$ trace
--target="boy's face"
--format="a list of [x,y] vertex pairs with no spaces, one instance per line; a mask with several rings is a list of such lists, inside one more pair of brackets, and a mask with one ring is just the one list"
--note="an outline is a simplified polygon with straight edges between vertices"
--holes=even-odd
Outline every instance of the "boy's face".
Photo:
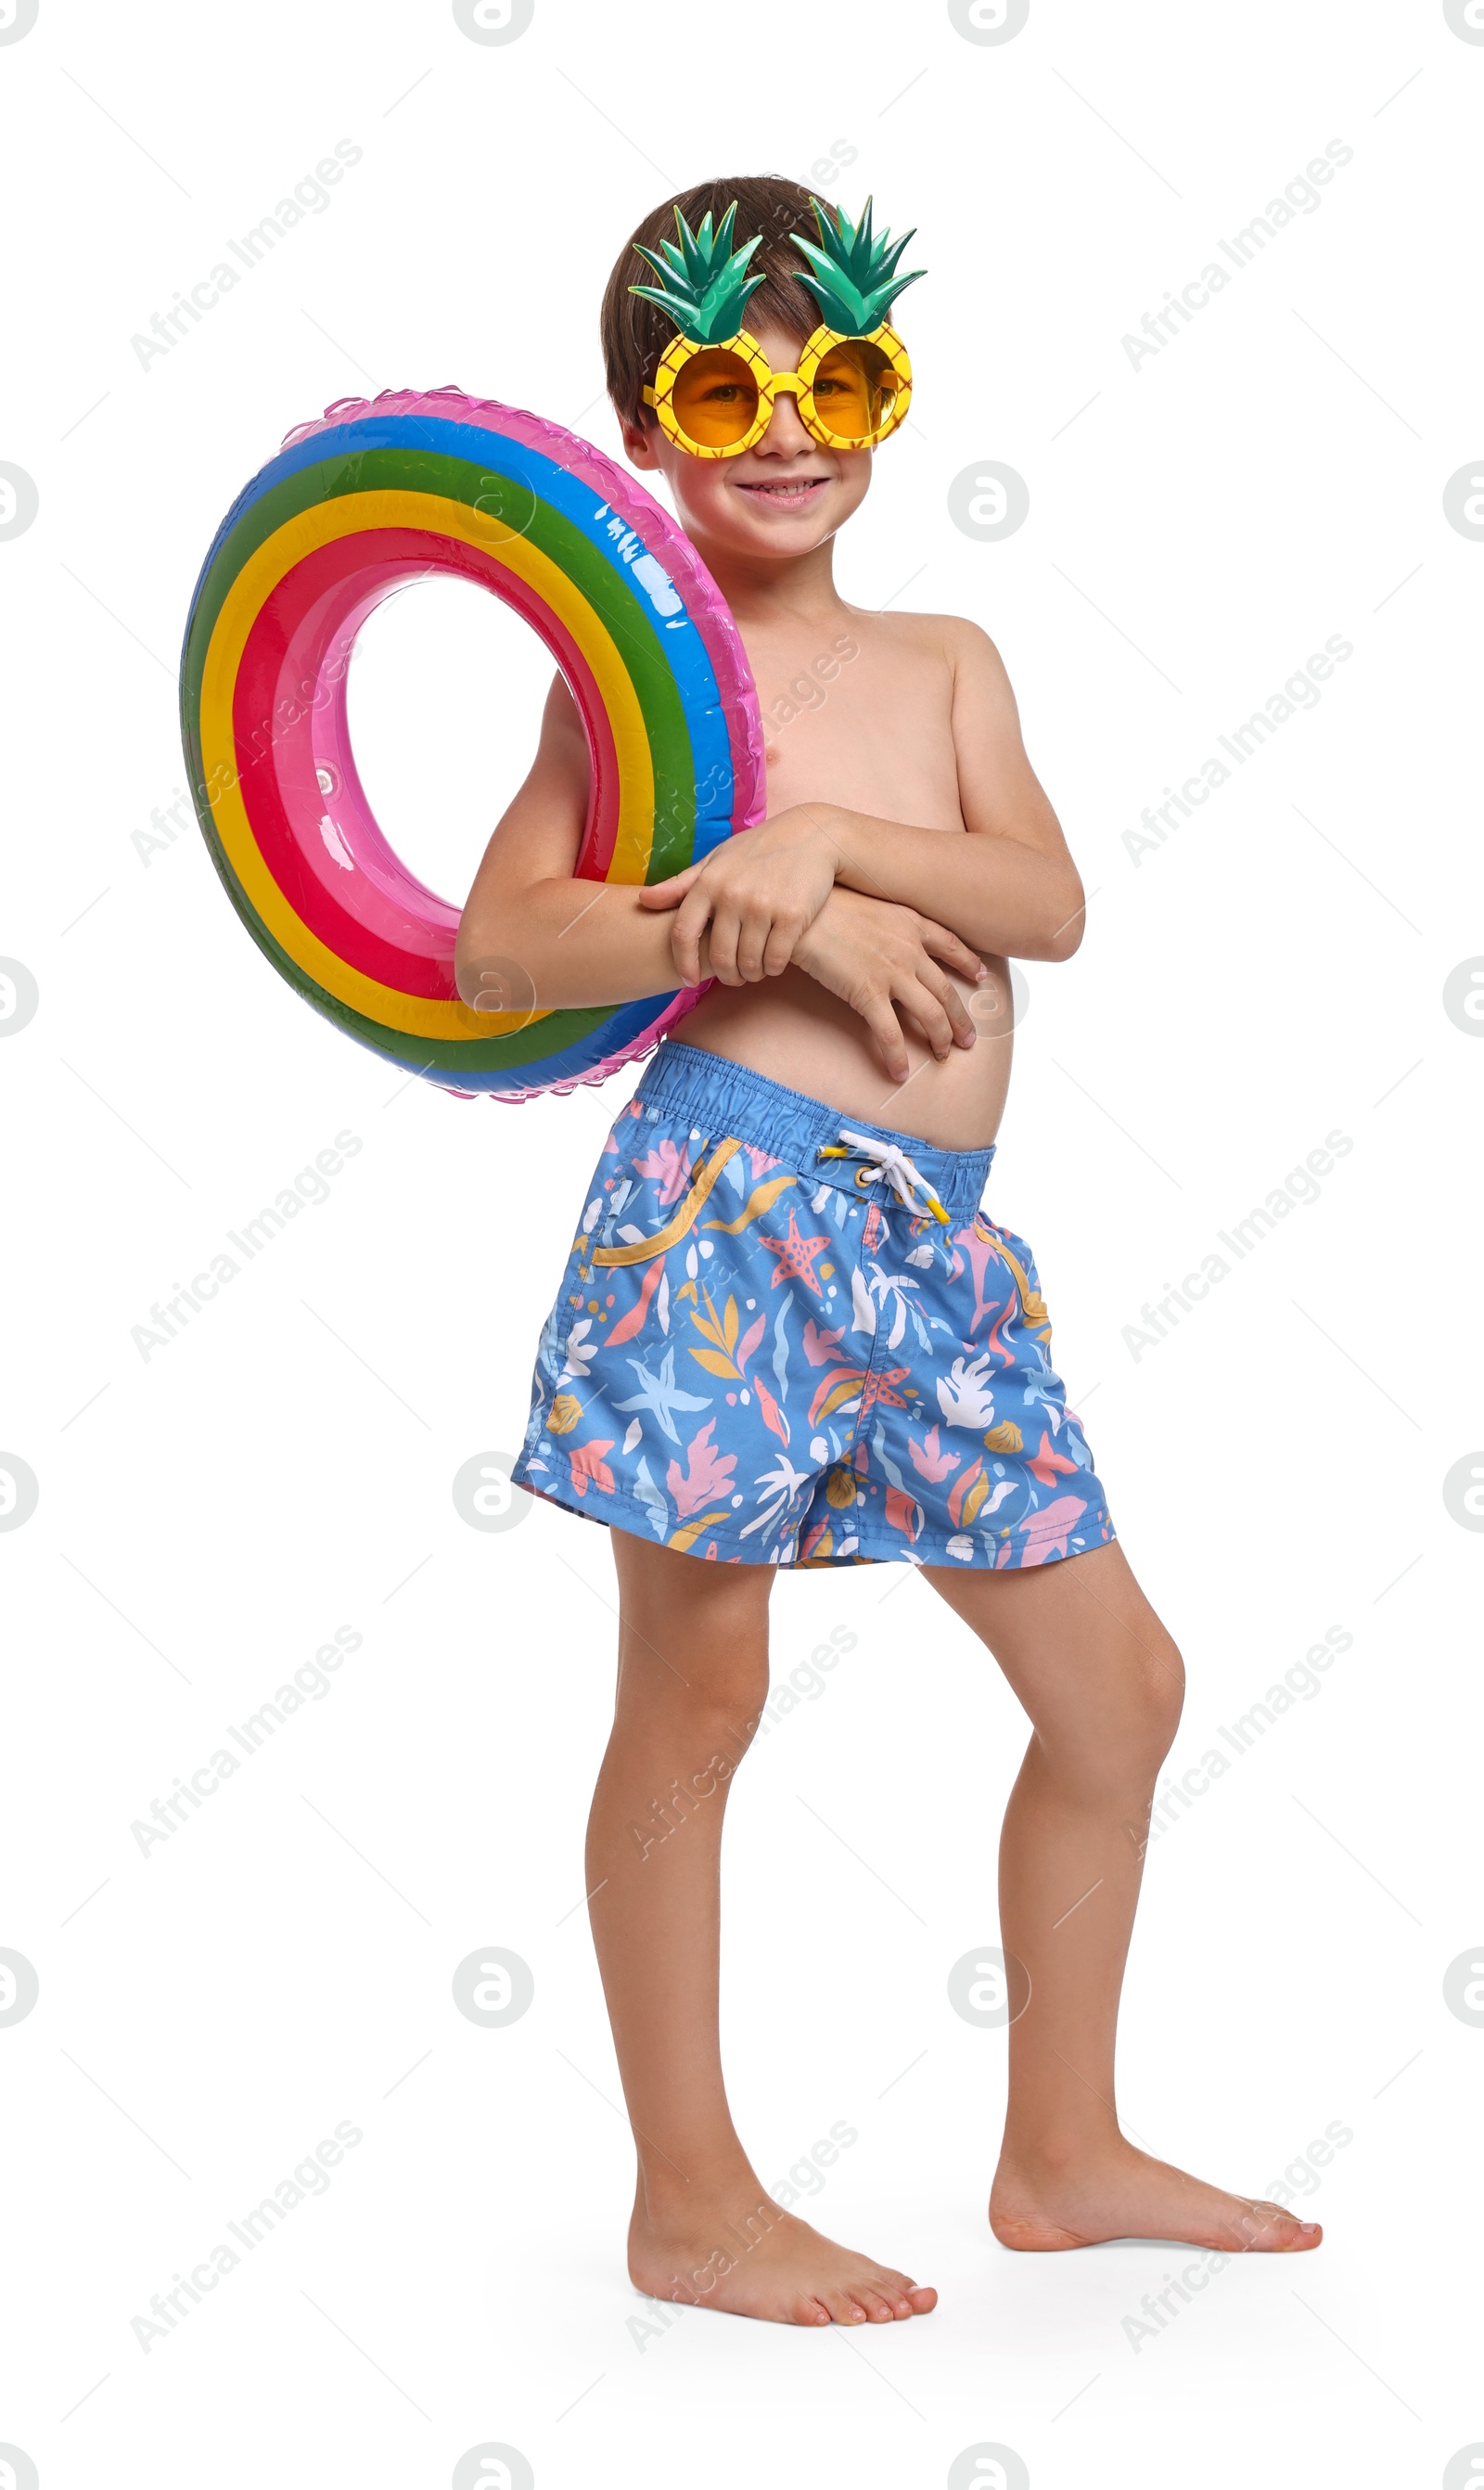
[[[787,562],[810,553],[833,536],[863,501],[870,481],[872,451],[830,449],[814,442],[806,430],[790,392],[777,397],[768,429],[752,449],[732,457],[700,459],[671,444],[655,422],[623,425],[624,449],[634,466],[665,475],[681,527],[703,552],[709,547],[735,559]],[[801,344],[787,330],[768,325],[752,332],[774,371],[796,370]]]

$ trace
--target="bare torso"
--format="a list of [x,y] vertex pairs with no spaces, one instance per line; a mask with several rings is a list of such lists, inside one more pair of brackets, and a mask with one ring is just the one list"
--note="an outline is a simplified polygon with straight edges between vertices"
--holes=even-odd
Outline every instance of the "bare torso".
[[[953,674],[945,642],[932,617],[873,615],[845,608],[830,631],[786,620],[741,627],[758,692],[765,732],[768,816],[815,800],[944,833],[944,921],[951,923],[955,843],[967,835],[960,806],[952,720]],[[989,978],[971,999],[979,1039],[940,1062],[908,1031],[913,1070],[903,1086],[888,1079],[859,1016],[797,968],[740,988],[716,984],[674,1032],[683,1042],[736,1061],[857,1117],[954,1148],[980,1148],[995,1138],[1012,1069],[1011,997],[1007,961],[985,954]]]

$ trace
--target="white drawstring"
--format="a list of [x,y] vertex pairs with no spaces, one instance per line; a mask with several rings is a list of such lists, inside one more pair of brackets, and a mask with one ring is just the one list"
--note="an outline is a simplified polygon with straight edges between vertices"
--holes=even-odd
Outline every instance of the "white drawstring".
[[[936,1194],[916,1168],[911,1158],[895,1143],[875,1140],[842,1127],[840,1144],[821,1146],[817,1155],[829,1157],[862,1156],[871,1164],[860,1172],[859,1181],[866,1186],[883,1178],[890,1184],[902,1205],[915,1215],[923,1216],[925,1206],[941,1224],[949,1224],[949,1216]],[[919,1188],[926,1199],[926,1205],[917,1200]]]

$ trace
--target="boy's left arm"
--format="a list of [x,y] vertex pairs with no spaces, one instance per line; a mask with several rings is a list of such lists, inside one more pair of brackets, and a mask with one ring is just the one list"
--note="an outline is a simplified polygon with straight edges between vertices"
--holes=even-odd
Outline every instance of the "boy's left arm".
[[725,843],[701,864],[642,894],[645,906],[676,909],[671,941],[678,968],[690,983],[698,980],[686,961],[709,925],[712,970],[728,984],[750,982],[780,971],[835,883],[919,911],[950,928],[980,953],[1060,961],[1076,951],[1084,925],[1084,893],[1056,815],[1026,756],[1013,693],[998,651],[978,625],[953,618],[944,622],[954,679],[952,723],[960,807],[967,836],[886,821],[820,801],[796,805]]
[[827,829],[841,853],[836,879],[851,887],[931,912],[981,952],[1055,961],[1067,960],[1078,947],[1084,926],[1085,894],[1055,812],[1026,755],[1014,695],[995,644],[976,624],[956,619],[948,623],[954,677],[952,722],[961,812],[968,836],[946,848],[944,833],[825,807],[797,808],[827,815]]

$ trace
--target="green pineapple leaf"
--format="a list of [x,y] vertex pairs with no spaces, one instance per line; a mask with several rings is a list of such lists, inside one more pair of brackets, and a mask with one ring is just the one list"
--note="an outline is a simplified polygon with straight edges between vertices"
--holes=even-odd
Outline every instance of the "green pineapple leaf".
[[811,264],[813,275],[801,274],[800,281],[815,299],[825,325],[842,335],[868,335],[888,319],[896,297],[926,271],[897,275],[899,260],[916,228],[892,243],[885,228],[878,239],[872,232],[872,202],[868,199],[858,226],[852,225],[842,207],[833,213],[816,198],[810,199],[819,232],[818,246],[797,232],[790,237]]
[[675,210],[678,243],[661,243],[658,252],[637,242],[634,248],[662,280],[658,286],[638,283],[630,292],[655,303],[673,320],[679,333],[702,344],[722,343],[738,333],[747,301],[765,280],[762,272],[748,273],[748,264],[762,239],[758,234],[735,251],[731,246],[737,205],[733,200],[713,234],[713,218],[709,209],[693,235],[679,208]]

